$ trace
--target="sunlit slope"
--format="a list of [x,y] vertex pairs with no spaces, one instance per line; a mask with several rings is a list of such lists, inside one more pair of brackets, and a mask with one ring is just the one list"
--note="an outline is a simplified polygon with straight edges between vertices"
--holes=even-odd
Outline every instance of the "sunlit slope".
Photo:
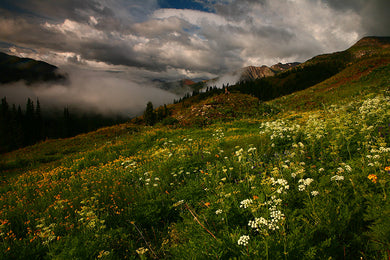
[[275,104],[294,110],[308,110],[321,108],[325,105],[331,105],[342,101],[347,102],[354,98],[358,98],[369,93],[377,93],[390,86],[390,57],[375,57],[377,58],[366,59],[350,66],[334,76],[310,88],[285,96],[276,99],[270,102],[270,104]]

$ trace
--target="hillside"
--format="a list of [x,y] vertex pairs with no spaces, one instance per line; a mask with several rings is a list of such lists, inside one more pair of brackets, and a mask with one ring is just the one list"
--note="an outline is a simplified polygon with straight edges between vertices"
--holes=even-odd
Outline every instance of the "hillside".
[[32,83],[51,81],[64,80],[67,76],[59,74],[57,66],[52,65],[44,62],[31,59],[27,58],[21,58],[3,53],[0,53],[0,84],[10,83],[18,81],[23,80],[29,85],[34,84]]
[[[232,85],[230,93],[211,92],[190,97],[179,103],[167,106],[177,123],[165,125],[161,122],[152,127],[130,123],[109,127],[67,139],[50,140],[3,155],[0,159],[1,181],[0,191],[0,234],[3,242],[0,252],[0,259],[29,259],[33,258],[82,259],[185,259],[189,256],[198,259],[388,259],[390,246],[390,185],[390,63],[387,47],[381,43],[369,47],[356,45],[344,52],[313,58],[310,63],[340,61],[337,55],[350,55],[342,68],[324,80],[292,94],[262,102],[253,96],[241,93]],[[354,56],[362,47],[372,51],[363,58]],[[301,72],[312,65],[302,64]]]
[[[364,72],[368,72],[376,67],[388,63],[390,57],[389,37],[365,37],[347,50],[328,54],[319,55],[299,65],[270,77],[263,78],[247,82],[241,82],[230,90],[253,95],[261,100],[266,101],[295,92],[302,90],[320,83],[337,75],[339,78],[348,73],[353,77],[360,77]],[[370,43],[367,46],[366,42]]]

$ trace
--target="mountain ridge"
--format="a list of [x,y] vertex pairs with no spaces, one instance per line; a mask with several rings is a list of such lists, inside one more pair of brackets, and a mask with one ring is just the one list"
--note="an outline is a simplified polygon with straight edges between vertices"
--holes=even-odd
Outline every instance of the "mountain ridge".
[[29,58],[21,58],[13,55],[9,55],[0,51],[0,84],[5,84],[19,81],[24,80],[27,85],[31,85],[35,83],[51,81],[60,81],[65,80],[67,76],[60,73],[59,68],[51,64],[47,63],[43,61],[39,61]]

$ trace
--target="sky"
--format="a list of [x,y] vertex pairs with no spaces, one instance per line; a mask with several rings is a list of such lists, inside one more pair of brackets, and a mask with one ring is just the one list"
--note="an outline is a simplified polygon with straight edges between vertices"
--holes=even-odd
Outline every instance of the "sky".
[[68,71],[102,72],[99,76],[115,79],[118,73],[137,87],[137,91],[144,85],[153,85],[154,79],[172,81],[185,78],[198,79],[209,79],[251,65],[257,66],[298,61],[302,62],[316,55],[344,50],[364,36],[390,36],[390,0],[194,0],[190,1],[178,0],[55,0],[0,0],[0,51],[19,56],[42,60]]

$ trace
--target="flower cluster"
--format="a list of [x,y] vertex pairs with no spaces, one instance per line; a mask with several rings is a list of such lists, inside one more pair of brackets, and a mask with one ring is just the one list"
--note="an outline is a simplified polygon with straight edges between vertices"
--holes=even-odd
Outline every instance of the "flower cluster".
[[273,143],[270,145],[273,147],[279,142],[292,141],[294,137],[298,131],[301,127],[300,125],[296,124],[290,125],[286,122],[282,120],[279,119],[274,121],[269,122],[265,122],[261,124],[260,129],[261,129],[260,134],[268,134],[270,137],[270,139]]
[[301,179],[297,182],[299,183],[298,188],[299,191],[304,191],[308,185],[309,186],[314,180],[311,178],[307,178],[305,179]]
[[315,114],[311,115],[306,124],[306,126],[304,132],[306,135],[307,139],[311,140],[312,141],[316,141],[322,139],[326,134],[326,127],[325,123],[323,119],[319,118],[319,115]]
[[224,138],[224,133],[222,129],[216,129],[212,135],[213,135],[213,136],[216,140],[220,140]]
[[95,197],[91,197],[90,200],[85,200],[81,201],[82,207],[81,205],[81,210],[76,211],[79,216],[80,217],[78,221],[87,228],[90,229],[95,229],[100,230],[106,228],[105,224],[104,226],[105,220],[100,220],[97,214],[99,210],[97,207],[98,203],[98,201]]
[[253,202],[253,200],[251,199],[246,199],[240,202],[240,208],[248,208]]
[[280,227],[279,226],[281,222],[284,218],[285,216],[278,207],[279,206],[280,206],[282,201],[281,199],[276,197],[277,196],[271,196],[270,200],[265,202],[265,205],[268,205],[269,217],[268,219],[267,219],[263,217],[257,217],[253,220],[250,220],[247,225],[254,229],[258,232],[268,232],[265,230],[269,230],[274,231],[279,229]]
[[377,181],[377,176],[374,174],[370,174],[369,176],[368,174],[368,179],[372,181],[374,183],[378,182]]
[[314,198],[316,196],[320,194],[319,193],[318,191],[312,191],[311,194]]
[[238,243],[238,245],[246,246],[248,243],[250,239],[251,238],[247,235],[242,235],[239,239],[237,243]]
[[41,223],[36,226],[38,229],[38,235],[42,240],[42,244],[44,245],[48,245],[51,241],[55,240],[57,236],[55,234],[54,229],[56,226],[55,222],[48,225],[49,226],[45,225],[45,220],[46,219],[42,218],[40,220],[39,218],[39,223]]
[[276,192],[280,194],[281,193],[284,191],[289,189],[289,186],[287,180],[283,179],[279,179],[275,180],[272,176],[270,179],[271,183],[273,186],[278,185],[279,185],[279,186],[276,191]]
[[237,156],[239,162],[241,162],[243,156],[243,152],[244,152],[243,148],[241,148],[237,146],[236,148],[238,148],[236,149],[240,148],[239,150],[235,151],[235,155]]
[[223,210],[222,212],[222,209],[219,209],[215,211],[215,214],[220,215],[218,214],[222,214]]
[[344,180],[344,176],[340,175],[335,175],[331,177],[331,181],[343,181]]

